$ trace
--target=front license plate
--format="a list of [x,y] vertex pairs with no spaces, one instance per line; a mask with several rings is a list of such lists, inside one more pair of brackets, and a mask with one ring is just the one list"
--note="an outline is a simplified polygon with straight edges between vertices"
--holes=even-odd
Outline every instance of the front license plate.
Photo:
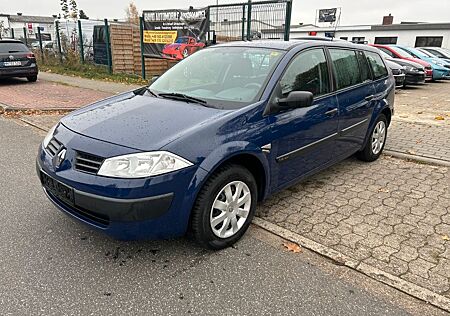
[[72,205],[74,204],[74,196],[73,189],[69,187],[55,179],[52,178],[46,174],[44,172],[40,171],[41,182],[45,189],[51,193],[53,195],[64,202],[69,204]]
[[8,62],[4,62],[4,66],[6,67],[15,66],[20,66],[22,65],[21,61],[12,61]]

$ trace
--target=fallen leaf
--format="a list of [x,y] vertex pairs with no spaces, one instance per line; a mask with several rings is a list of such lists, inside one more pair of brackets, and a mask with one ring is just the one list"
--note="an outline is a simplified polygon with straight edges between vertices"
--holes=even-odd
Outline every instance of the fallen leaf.
[[440,115],[439,115],[435,117],[435,120],[445,120],[444,116]]
[[284,242],[283,245],[288,251],[295,253],[300,253],[302,251],[301,247],[297,244],[292,242]]
[[423,114],[423,111],[419,111],[421,112],[417,112],[417,114]]
[[447,235],[442,235],[442,239],[446,241],[450,241],[450,237]]
[[389,193],[390,191],[386,188],[382,188],[378,189],[378,192]]
[[414,155],[417,153],[411,150],[407,150],[406,153],[409,154]]

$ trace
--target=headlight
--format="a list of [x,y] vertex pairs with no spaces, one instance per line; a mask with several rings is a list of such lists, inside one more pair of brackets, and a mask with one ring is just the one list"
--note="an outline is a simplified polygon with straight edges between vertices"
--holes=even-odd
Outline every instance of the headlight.
[[53,137],[53,135],[58,125],[59,124],[57,124],[53,126],[49,131],[43,141],[43,147],[46,148]]
[[104,161],[97,175],[120,178],[140,178],[158,175],[182,169],[193,165],[192,163],[185,159],[169,152],[163,151],[158,151],[154,152],[150,152],[131,154],[109,158]]
[[406,66],[404,67],[406,71],[413,72],[417,72],[418,70],[417,68],[410,66]]
[[433,61],[434,64],[441,67],[445,67],[445,64],[441,62],[435,61]]

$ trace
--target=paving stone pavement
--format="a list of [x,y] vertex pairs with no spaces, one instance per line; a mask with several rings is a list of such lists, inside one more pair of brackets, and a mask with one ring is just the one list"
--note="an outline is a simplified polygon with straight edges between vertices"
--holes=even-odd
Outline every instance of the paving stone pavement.
[[34,83],[30,83],[23,79],[15,79],[5,79],[0,81],[0,105],[15,109],[33,109],[37,110],[48,109],[56,109],[77,108],[107,97],[112,95],[111,93],[89,89],[81,88],[43,80],[39,80]]
[[425,165],[384,156],[377,161],[369,164],[351,158],[310,178],[306,181],[281,192],[265,202],[257,208],[257,216],[327,246],[348,256],[359,262],[363,262],[444,296],[450,298],[450,198],[450,168]]
[[450,126],[443,126],[421,123],[415,123],[393,120],[388,132],[389,133],[386,144],[385,149],[396,152],[405,153],[410,155],[414,155],[422,157],[442,160],[450,162]]

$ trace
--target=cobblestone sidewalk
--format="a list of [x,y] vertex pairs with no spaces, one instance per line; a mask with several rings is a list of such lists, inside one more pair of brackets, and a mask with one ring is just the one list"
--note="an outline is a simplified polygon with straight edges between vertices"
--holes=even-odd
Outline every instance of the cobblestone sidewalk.
[[389,129],[389,133],[385,149],[390,151],[403,153],[422,157],[442,160],[450,162],[450,126],[425,124],[421,123],[413,123],[393,120]]
[[363,262],[444,296],[450,299],[450,188],[450,172],[449,168],[424,165],[388,157],[382,157],[378,161],[369,164],[350,159],[276,195],[257,208],[257,216],[340,252],[359,262]]

